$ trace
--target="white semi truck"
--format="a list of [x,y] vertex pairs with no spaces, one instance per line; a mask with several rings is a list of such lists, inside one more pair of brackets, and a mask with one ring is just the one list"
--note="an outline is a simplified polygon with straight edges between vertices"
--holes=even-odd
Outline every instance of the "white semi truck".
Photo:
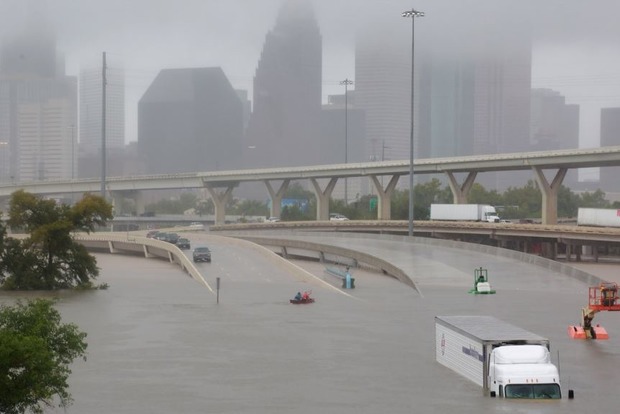
[[[549,340],[523,329],[490,316],[435,316],[436,338],[436,360],[440,363],[482,387],[484,394],[494,397],[536,399],[560,399],[562,394],[558,369],[551,361]],[[572,389],[569,393],[569,398],[573,398]]]
[[453,221],[472,221],[495,222],[499,222],[500,219],[494,207],[490,205],[474,204],[431,204],[430,213],[430,220]]
[[581,226],[613,227],[620,227],[620,209],[583,208],[578,208],[577,224]]

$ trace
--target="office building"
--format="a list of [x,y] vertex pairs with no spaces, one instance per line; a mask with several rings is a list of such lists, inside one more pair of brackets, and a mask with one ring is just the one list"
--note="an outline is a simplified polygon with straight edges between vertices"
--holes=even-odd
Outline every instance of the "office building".
[[[620,107],[616,107],[614,108],[604,108],[601,110],[600,127],[601,128],[600,143],[600,147],[611,146],[616,146],[620,145]],[[600,189],[606,192],[620,192],[620,181],[618,178],[620,175],[620,167],[600,167]]]
[[[83,178],[91,178],[100,177],[102,172],[101,163],[103,159],[101,151],[103,139],[102,121],[104,116],[102,111],[103,99],[103,83],[102,68],[81,69],[79,79],[79,168],[78,177]],[[105,96],[106,104],[105,116],[106,120],[105,137],[106,159],[106,176],[119,176],[123,175],[125,137],[125,86],[124,71],[120,68],[106,67],[106,82]]]
[[64,60],[56,48],[54,29],[44,17],[43,3],[33,2],[24,5],[24,19],[15,15],[14,29],[7,35],[0,46],[0,122],[1,152],[0,181],[9,182],[69,178],[73,177],[76,168],[75,131],[77,108],[77,79],[64,75]]
[[[86,69],[81,71],[79,80],[80,116],[79,140],[81,151],[87,154],[100,154],[102,142],[103,92],[102,69]],[[114,149],[123,148],[125,144],[125,84],[124,73],[123,69],[108,67],[106,71],[106,126],[105,131],[106,137],[106,149]]]
[[202,171],[230,170],[242,167],[239,163],[242,151],[243,125],[243,104],[221,68],[206,68],[167,69],[160,72],[139,101],[138,108],[138,151],[143,160],[145,173],[150,174],[179,173]]
[[316,143],[320,128],[322,76],[322,37],[310,2],[303,0],[289,0],[281,7],[274,27],[266,36],[260,59],[255,73],[253,91],[253,109],[246,135],[246,148],[251,147],[252,151],[246,151],[245,163],[249,166],[267,167],[320,164],[325,162],[324,153]]
[[[355,57],[355,107],[365,111],[365,160],[379,155],[377,143],[381,143],[382,158],[391,159],[409,159],[411,124],[411,54],[410,35],[396,33],[384,27],[368,27],[357,35]],[[414,146],[416,154],[419,148],[418,136],[419,124],[415,122]],[[407,186],[408,179],[401,179],[398,187]],[[420,111],[416,110],[416,122]],[[416,105],[420,99],[416,94]]]
[[[559,92],[548,89],[532,89],[531,94],[530,139],[530,151],[540,151],[560,149],[579,149],[579,105],[566,104],[566,99]],[[563,183],[566,187],[574,188],[578,180],[576,170],[570,169],[567,174]]]
[[[315,141],[316,145],[327,150],[324,151],[324,164],[331,164],[358,163],[373,160],[367,156],[366,148],[365,117],[365,112],[355,106],[355,91],[348,91],[346,101],[347,105],[345,109],[345,95],[329,95],[328,104],[324,105],[321,114],[321,130]],[[348,203],[353,201],[360,195],[369,193],[368,177],[357,178],[339,179],[332,193],[332,197],[338,199],[345,199],[345,181],[347,187],[346,196]]]

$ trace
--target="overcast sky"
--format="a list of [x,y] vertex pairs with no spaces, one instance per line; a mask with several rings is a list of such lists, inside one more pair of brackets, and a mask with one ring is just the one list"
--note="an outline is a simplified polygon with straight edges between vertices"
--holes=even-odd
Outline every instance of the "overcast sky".
[[[620,106],[620,0],[594,0],[587,2],[574,0],[314,0],[316,12],[323,38],[323,96],[342,92],[338,82],[344,78],[354,79],[354,40],[356,30],[379,20],[391,25],[406,42],[410,41],[410,21],[401,17],[399,13],[413,7],[426,13],[424,18],[416,20],[416,39],[449,43],[459,39],[458,47],[475,46],[484,47],[496,37],[499,30],[525,36],[531,34],[534,46],[533,53],[532,86],[552,88],[565,95],[569,103],[581,104],[581,147],[598,146],[599,134],[599,112],[601,107]],[[67,74],[77,75],[80,67],[100,65],[102,52],[106,50],[109,66],[123,66],[126,72],[127,102],[127,141],[137,140],[136,121],[137,101],[160,70],[166,68],[221,66],[235,88],[251,90],[253,77],[267,31],[273,27],[281,0],[0,0],[1,35],[18,23],[28,3],[45,2],[58,34],[58,49],[66,54]]]

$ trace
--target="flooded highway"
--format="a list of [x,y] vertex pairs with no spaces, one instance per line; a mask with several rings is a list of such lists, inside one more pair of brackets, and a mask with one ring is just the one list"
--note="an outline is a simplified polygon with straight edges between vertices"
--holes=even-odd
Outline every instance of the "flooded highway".
[[[587,304],[587,284],[537,266],[502,257],[414,243],[407,254],[390,250],[389,254],[406,254],[421,285],[420,293],[390,277],[375,272],[353,269],[356,289],[340,291],[318,262],[296,262],[298,269],[291,268],[269,252],[237,241],[203,235],[190,235],[193,245],[206,244],[212,249],[213,262],[198,265],[209,284],[214,287],[217,276],[222,281],[218,305],[215,295],[182,272],[177,266],[160,260],[105,254],[96,255],[102,272],[98,282],[110,284],[109,290],[63,293],[58,306],[66,322],[74,322],[88,334],[88,360],[74,362],[69,388],[75,400],[66,413],[424,413],[552,413],[613,412],[620,402],[617,384],[620,355],[620,313],[599,313],[594,320],[606,327],[611,336],[609,341],[573,341],[566,336],[567,325],[578,323],[581,308]],[[569,388],[575,390],[575,399],[550,402],[508,401],[484,397],[480,388],[434,361],[434,315],[482,315],[486,313],[550,338],[554,364],[559,362],[565,396]],[[486,267],[496,295],[469,295],[475,267]],[[309,305],[292,305],[288,301],[297,291],[312,290],[316,303]],[[3,301],[15,296],[3,294]]]

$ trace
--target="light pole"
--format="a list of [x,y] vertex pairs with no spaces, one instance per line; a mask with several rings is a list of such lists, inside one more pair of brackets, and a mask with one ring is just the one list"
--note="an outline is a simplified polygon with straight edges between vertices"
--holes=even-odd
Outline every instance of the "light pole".
[[412,9],[411,10],[402,12],[402,17],[411,18],[412,24],[411,37],[411,111],[410,134],[410,159],[409,182],[409,224],[408,233],[410,237],[413,236],[414,204],[413,186],[414,164],[414,60],[414,44],[415,26],[414,22],[416,17],[424,17],[424,12],[422,12]]
[[[345,151],[345,164],[349,163],[348,162],[348,86],[353,84],[353,81],[347,78],[339,83],[345,86],[345,143],[344,147]],[[345,176],[344,187],[344,191],[345,207],[348,203],[348,197],[347,192],[348,190],[347,179]]]

